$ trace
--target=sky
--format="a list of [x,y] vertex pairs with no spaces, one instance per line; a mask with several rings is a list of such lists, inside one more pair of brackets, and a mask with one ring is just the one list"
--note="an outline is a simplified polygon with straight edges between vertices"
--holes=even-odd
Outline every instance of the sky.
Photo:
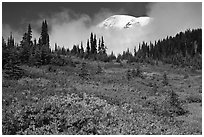
[[[128,48],[132,50],[135,46],[137,47],[140,42],[144,41],[148,42],[164,38],[168,35],[174,35],[179,32],[188,29],[202,28],[202,2],[190,3],[171,3],[165,2],[165,3],[127,2],[78,2],[74,3],[68,2],[15,2],[2,2],[2,34],[5,39],[9,36],[12,31],[16,42],[19,42],[22,38],[23,34],[26,32],[28,24],[30,23],[33,31],[33,38],[39,39],[42,22],[45,18],[48,23],[51,48],[56,43],[60,46],[72,48],[73,44],[78,44],[82,41],[85,47],[86,40],[90,37],[91,32],[95,33],[99,37],[103,36],[109,52],[113,51],[117,54]],[[143,28],[125,31],[114,31],[100,30],[96,28],[96,25],[112,15],[117,14],[130,15],[135,17],[148,16],[154,19],[151,24]]]

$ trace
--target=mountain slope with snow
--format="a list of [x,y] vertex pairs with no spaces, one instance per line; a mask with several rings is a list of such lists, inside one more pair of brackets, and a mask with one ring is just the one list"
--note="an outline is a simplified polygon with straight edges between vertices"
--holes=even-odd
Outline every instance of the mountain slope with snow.
[[110,29],[108,28],[122,29],[133,28],[131,27],[141,26],[141,27],[146,25],[149,24],[152,19],[149,17],[139,17],[137,18],[132,16],[126,15],[114,15],[110,17],[104,20],[104,21],[99,24],[98,23],[98,27],[103,28]]

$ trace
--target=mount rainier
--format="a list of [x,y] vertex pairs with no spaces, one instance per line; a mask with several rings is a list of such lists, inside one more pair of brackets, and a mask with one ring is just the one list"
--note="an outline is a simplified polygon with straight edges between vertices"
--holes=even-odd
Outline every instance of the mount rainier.
[[109,28],[116,29],[124,29],[133,28],[138,26],[142,27],[145,26],[151,22],[152,18],[148,17],[135,17],[127,15],[115,15],[111,16],[103,21],[97,25],[100,28],[111,29]]

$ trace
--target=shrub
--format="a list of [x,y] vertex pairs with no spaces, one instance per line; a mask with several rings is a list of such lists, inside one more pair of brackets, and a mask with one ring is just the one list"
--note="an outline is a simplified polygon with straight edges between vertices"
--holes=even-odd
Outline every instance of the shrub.
[[48,67],[48,71],[51,72],[56,72],[57,70],[54,66],[50,65]]
[[129,68],[126,73],[126,77],[128,81],[131,79],[131,70]]
[[136,73],[133,71],[135,74],[134,75],[135,77],[139,77],[143,79],[144,77],[141,70],[139,65],[137,65],[136,72]]
[[[11,134],[36,135],[48,135],[52,134],[57,135],[74,135],[78,134],[85,135],[110,135],[108,134],[114,135],[121,134],[125,135],[129,134],[134,135],[141,134],[139,135],[152,134],[185,134],[185,132],[181,130],[182,122],[178,127],[171,123],[176,120],[172,117],[161,117],[150,113],[145,111],[137,104],[133,105],[125,103],[118,105],[108,103],[108,101],[83,93],[83,95],[79,95],[75,93],[69,93],[62,95],[55,95],[47,96],[36,103],[32,103],[25,105],[20,101],[16,103],[11,104],[8,108],[4,108],[2,112],[2,132],[7,135]],[[154,107],[159,111],[161,109],[168,109],[166,104],[161,104]],[[168,102],[165,97],[164,99],[159,98],[156,100],[163,103]],[[190,133],[194,134],[196,131]],[[153,100],[156,101],[155,97]]]
[[163,77],[163,81],[161,82],[165,85],[168,85],[168,81],[166,72],[164,72]]
[[65,58],[59,55],[53,55],[52,59],[51,60],[50,64],[58,66],[63,66],[68,65],[74,67],[76,67],[75,63],[70,59],[72,58]]
[[22,70],[19,66],[12,64],[7,64],[5,68],[5,72],[6,76],[5,77],[9,79],[18,79],[22,78],[25,74],[23,68]]
[[190,78],[189,77],[189,75],[187,73],[184,75],[184,79]]
[[135,69],[132,69],[132,76],[135,77],[137,76],[137,73]]
[[189,102],[187,103],[202,103],[202,95],[189,95],[186,100]]
[[103,71],[102,67],[98,64],[96,72],[96,74],[99,74],[103,72]]
[[154,83],[152,88],[153,94],[154,95],[158,95],[158,88],[157,84]]
[[84,79],[87,79],[89,75],[86,64],[84,61],[81,65],[79,76]]
[[157,115],[160,116],[164,116],[168,117],[184,115],[184,114],[188,112],[187,111],[183,109],[183,106],[180,100],[179,99],[177,94],[172,90],[168,92],[167,95],[159,96],[160,97],[156,96],[152,96],[152,98],[148,99],[146,103],[148,107],[152,110],[152,113]]

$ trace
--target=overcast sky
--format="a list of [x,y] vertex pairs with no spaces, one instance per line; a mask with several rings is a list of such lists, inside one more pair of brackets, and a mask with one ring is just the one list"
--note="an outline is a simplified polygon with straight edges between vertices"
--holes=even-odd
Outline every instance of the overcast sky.
[[132,2],[134,3],[120,2],[94,2],[96,3],[88,2],[69,3],[59,2],[60,3],[54,2],[31,2],[27,3],[23,2],[3,2],[3,8],[2,6],[3,15],[2,13],[3,21],[2,19],[3,24],[8,24],[15,28],[21,27],[26,23],[30,21],[36,20],[40,18],[43,15],[49,16],[55,13],[60,12],[65,9],[68,9],[78,14],[85,14],[92,18],[97,13],[98,13],[103,10],[107,10],[112,12],[116,12],[120,14],[126,14],[136,16],[146,16],[148,3]]
[[[27,29],[28,24],[30,23],[32,28],[34,38],[38,39],[40,35],[42,21],[46,19],[48,23],[50,38],[51,48],[56,42],[59,46],[63,46],[71,48],[74,44],[78,44],[82,41],[85,45],[86,41],[89,37],[91,32],[97,33],[97,37],[104,36],[105,42],[109,52],[114,51],[115,53],[119,53],[128,48],[132,49],[140,42],[145,41],[147,42],[160,39],[170,35],[173,36],[177,33],[189,29],[202,28],[202,2],[190,3],[171,3],[167,2],[163,3],[144,3],[135,2],[131,3],[123,2],[122,3],[116,2],[112,3],[108,2],[97,3],[88,2],[84,3],[80,2],[74,3],[54,2],[26,3],[20,2],[16,3],[12,2],[2,2],[2,26],[3,36],[6,40],[11,31],[14,36],[16,42],[19,42]],[[116,32],[100,31],[95,28],[96,25],[105,19],[116,14],[123,14],[137,17],[144,16],[148,16],[154,19],[152,23],[145,28],[139,29],[135,29],[134,31]]]

